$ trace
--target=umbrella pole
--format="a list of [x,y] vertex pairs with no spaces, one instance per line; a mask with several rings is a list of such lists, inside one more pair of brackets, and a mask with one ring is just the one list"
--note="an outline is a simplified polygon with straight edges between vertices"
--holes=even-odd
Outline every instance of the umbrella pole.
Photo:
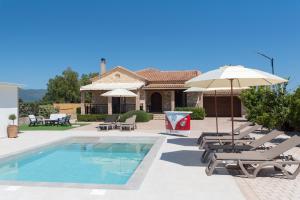
[[230,79],[231,91],[231,115],[232,131],[232,150],[234,150],[234,115],[233,111],[234,113],[233,108],[233,79]]
[[216,129],[217,135],[219,135],[218,126],[218,119],[217,104],[217,92],[215,89],[215,96],[214,101],[215,99],[215,109],[216,123]]

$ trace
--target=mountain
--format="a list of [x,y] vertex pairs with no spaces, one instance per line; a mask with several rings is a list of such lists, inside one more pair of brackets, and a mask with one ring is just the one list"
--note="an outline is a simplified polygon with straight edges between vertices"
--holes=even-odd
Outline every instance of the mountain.
[[21,100],[22,98],[23,102],[33,102],[41,100],[44,96],[46,92],[46,90],[44,89],[20,89],[19,96]]

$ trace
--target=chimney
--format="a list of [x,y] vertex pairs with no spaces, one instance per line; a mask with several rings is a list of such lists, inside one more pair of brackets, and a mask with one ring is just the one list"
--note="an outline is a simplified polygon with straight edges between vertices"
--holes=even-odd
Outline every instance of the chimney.
[[100,69],[99,77],[101,78],[102,75],[106,73],[106,59],[105,58],[101,58]]

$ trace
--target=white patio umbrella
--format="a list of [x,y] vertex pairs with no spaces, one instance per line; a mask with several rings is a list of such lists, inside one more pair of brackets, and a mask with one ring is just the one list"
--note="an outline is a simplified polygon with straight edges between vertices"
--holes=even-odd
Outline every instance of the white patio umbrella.
[[[124,89],[115,89],[110,91],[109,91],[102,94],[101,95],[101,96],[112,97],[136,97],[138,96],[134,93],[128,90]],[[121,102],[120,104],[120,113],[121,111]]]
[[110,91],[109,91],[102,94],[101,95],[101,96],[112,97],[136,97],[138,96],[134,93],[128,90],[124,89],[115,89]]
[[[203,88],[195,87],[191,87],[184,91],[185,92],[199,92],[214,91],[214,105],[216,120],[216,132],[218,136],[219,131],[218,124],[218,118],[217,101],[217,91],[224,91],[231,90],[231,88]],[[233,90],[242,90],[249,89],[249,87],[234,87]]]
[[210,71],[193,78],[185,83],[186,87],[190,87],[213,88],[217,88],[226,87],[226,88],[230,87],[231,93],[231,110],[232,132],[232,144],[234,149],[234,128],[233,105],[233,87],[242,87],[257,86],[278,84],[282,83],[287,82],[287,80],[269,73],[265,72],[255,69],[247,68],[238,64],[237,66],[223,66],[218,69]]

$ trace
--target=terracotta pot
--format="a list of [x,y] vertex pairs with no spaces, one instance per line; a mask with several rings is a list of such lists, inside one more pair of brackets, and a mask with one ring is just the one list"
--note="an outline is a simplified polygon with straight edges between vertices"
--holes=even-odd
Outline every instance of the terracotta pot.
[[8,138],[16,138],[18,133],[18,126],[16,125],[9,125],[7,128]]

